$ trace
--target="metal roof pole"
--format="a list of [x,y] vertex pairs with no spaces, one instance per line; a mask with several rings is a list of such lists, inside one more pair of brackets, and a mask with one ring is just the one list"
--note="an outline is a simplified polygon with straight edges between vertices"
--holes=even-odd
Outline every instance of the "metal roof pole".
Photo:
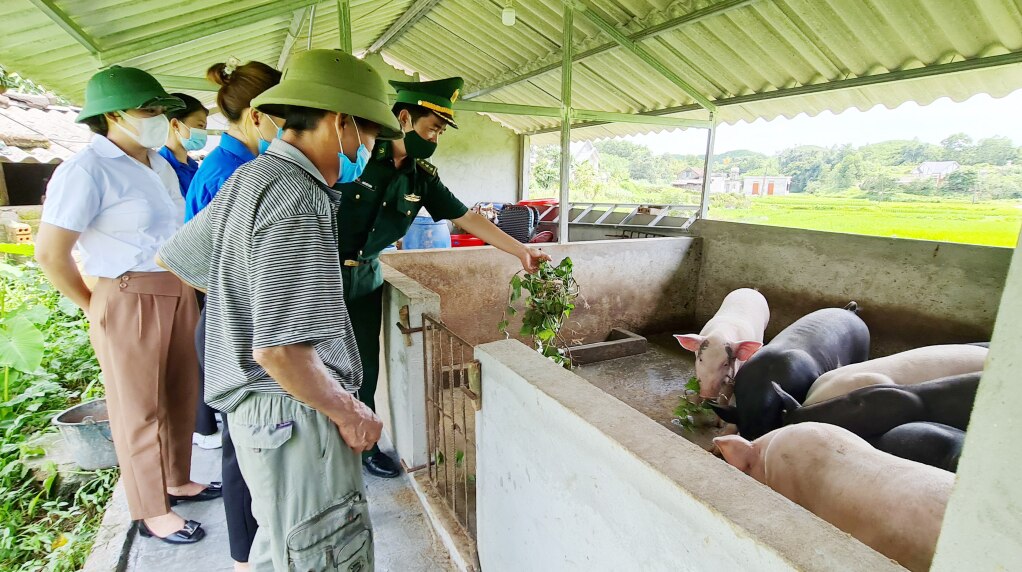
[[566,2],[563,10],[562,56],[561,107],[560,191],[559,199],[558,235],[560,244],[567,244],[569,240],[569,234],[570,204],[569,199],[571,158],[570,149],[570,134],[572,113],[571,108],[572,68],[572,52],[573,18],[574,8]]
[[702,107],[710,111],[716,111],[716,106],[708,98],[664,65],[650,52],[629,38],[612,25],[597,14],[592,9],[586,2],[579,0],[563,0],[565,4],[572,4],[585,16],[602,31],[609,36],[616,42],[655,70],[691,97]]
[[[211,35],[228,32],[234,29],[290,14],[301,8],[313,5],[322,0],[278,0],[273,2],[227,15],[211,17],[199,23],[170,29],[148,38],[137,40],[127,40],[103,49],[101,56],[105,63],[116,63],[131,59],[164,49],[171,48],[177,50],[187,43],[207,38]],[[152,26],[163,26],[160,21]]]
[[[636,42],[655,37],[747,6],[760,0],[721,0],[701,9],[670,19],[646,29],[628,35],[629,40]],[[528,71],[514,77],[482,85],[473,86],[472,91],[464,95],[462,99],[472,99],[489,93],[498,89],[519,83],[557,69],[561,64],[551,63]],[[616,47],[618,43],[612,41],[578,53],[572,57],[575,62],[603,53]]]
[[276,68],[281,71],[286,63],[301,31],[306,16],[309,11],[309,7],[297,9],[293,14],[292,20],[282,46],[281,53],[279,56]]
[[312,49],[313,33],[315,20],[316,10],[316,6],[317,5],[313,4],[310,10],[310,14],[308,31],[307,46],[307,51]]
[[416,0],[416,2],[409,7],[391,26],[380,35],[366,51],[370,53],[377,53],[383,50],[388,44],[393,42],[400,36],[410,29],[420,20],[424,17],[438,4],[440,0]]
[[350,0],[337,0],[338,21],[340,41],[340,49],[349,54],[353,53],[352,52],[351,21],[350,14]]
[[97,43],[93,38],[51,0],[29,0],[33,5],[74,39],[94,56],[99,56],[101,51]]
[[702,189],[699,210],[697,214],[698,218],[703,219],[707,218],[710,194],[711,168],[713,159],[717,121],[716,113],[710,111],[710,117],[711,125],[708,130],[707,141],[707,149],[704,164]]

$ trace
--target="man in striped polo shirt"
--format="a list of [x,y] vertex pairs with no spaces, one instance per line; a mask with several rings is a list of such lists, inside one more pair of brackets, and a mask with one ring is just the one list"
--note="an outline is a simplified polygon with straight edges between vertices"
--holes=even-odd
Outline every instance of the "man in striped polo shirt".
[[382,78],[368,64],[337,50],[312,50],[295,56],[278,83],[251,102],[261,112],[285,118],[284,133],[272,142],[266,153],[239,168],[209,205],[160,250],[161,263],[188,283],[207,291],[206,372],[205,401],[226,414],[242,473],[251,490],[253,513],[260,527],[249,559],[253,570],[373,569],[372,536],[362,480],[360,454],[373,447],[383,428],[377,416],[353,396],[363,380],[359,356],[343,296],[337,237],[337,212],[341,195],[330,186],[357,178],[377,140],[401,137],[400,126],[390,111]]

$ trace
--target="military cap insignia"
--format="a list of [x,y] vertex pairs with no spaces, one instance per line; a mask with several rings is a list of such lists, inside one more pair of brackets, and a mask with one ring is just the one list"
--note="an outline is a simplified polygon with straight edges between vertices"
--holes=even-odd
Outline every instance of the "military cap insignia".
[[457,101],[460,94],[460,89],[455,89],[450,99],[452,104],[452,105]]

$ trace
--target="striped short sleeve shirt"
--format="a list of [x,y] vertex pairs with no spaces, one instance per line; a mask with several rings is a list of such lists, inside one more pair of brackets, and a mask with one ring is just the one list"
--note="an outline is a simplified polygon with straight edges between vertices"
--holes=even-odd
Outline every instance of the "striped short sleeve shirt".
[[297,148],[277,138],[266,153],[240,167],[225,183],[214,200],[160,249],[160,257],[168,267],[189,284],[206,290],[205,401],[223,412],[232,412],[250,392],[286,394],[252,357],[253,349],[299,344],[312,344],[334,379],[352,394],[361,386],[362,371],[352,328],[344,302],[337,236],[337,212],[341,194],[327,186],[321,174]]

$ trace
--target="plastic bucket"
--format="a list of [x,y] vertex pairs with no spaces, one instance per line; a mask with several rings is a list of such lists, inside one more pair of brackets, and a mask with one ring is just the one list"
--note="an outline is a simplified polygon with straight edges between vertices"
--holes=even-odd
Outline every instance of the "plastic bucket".
[[83,470],[93,470],[117,466],[118,462],[113,444],[108,414],[105,399],[99,399],[74,406],[58,414],[52,421],[59,429],[64,439],[73,453],[76,462]]
[[451,236],[447,221],[443,220],[436,223],[430,216],[416,216],[411,226],[402,240],[402,250],[420,249],[451,248]]

